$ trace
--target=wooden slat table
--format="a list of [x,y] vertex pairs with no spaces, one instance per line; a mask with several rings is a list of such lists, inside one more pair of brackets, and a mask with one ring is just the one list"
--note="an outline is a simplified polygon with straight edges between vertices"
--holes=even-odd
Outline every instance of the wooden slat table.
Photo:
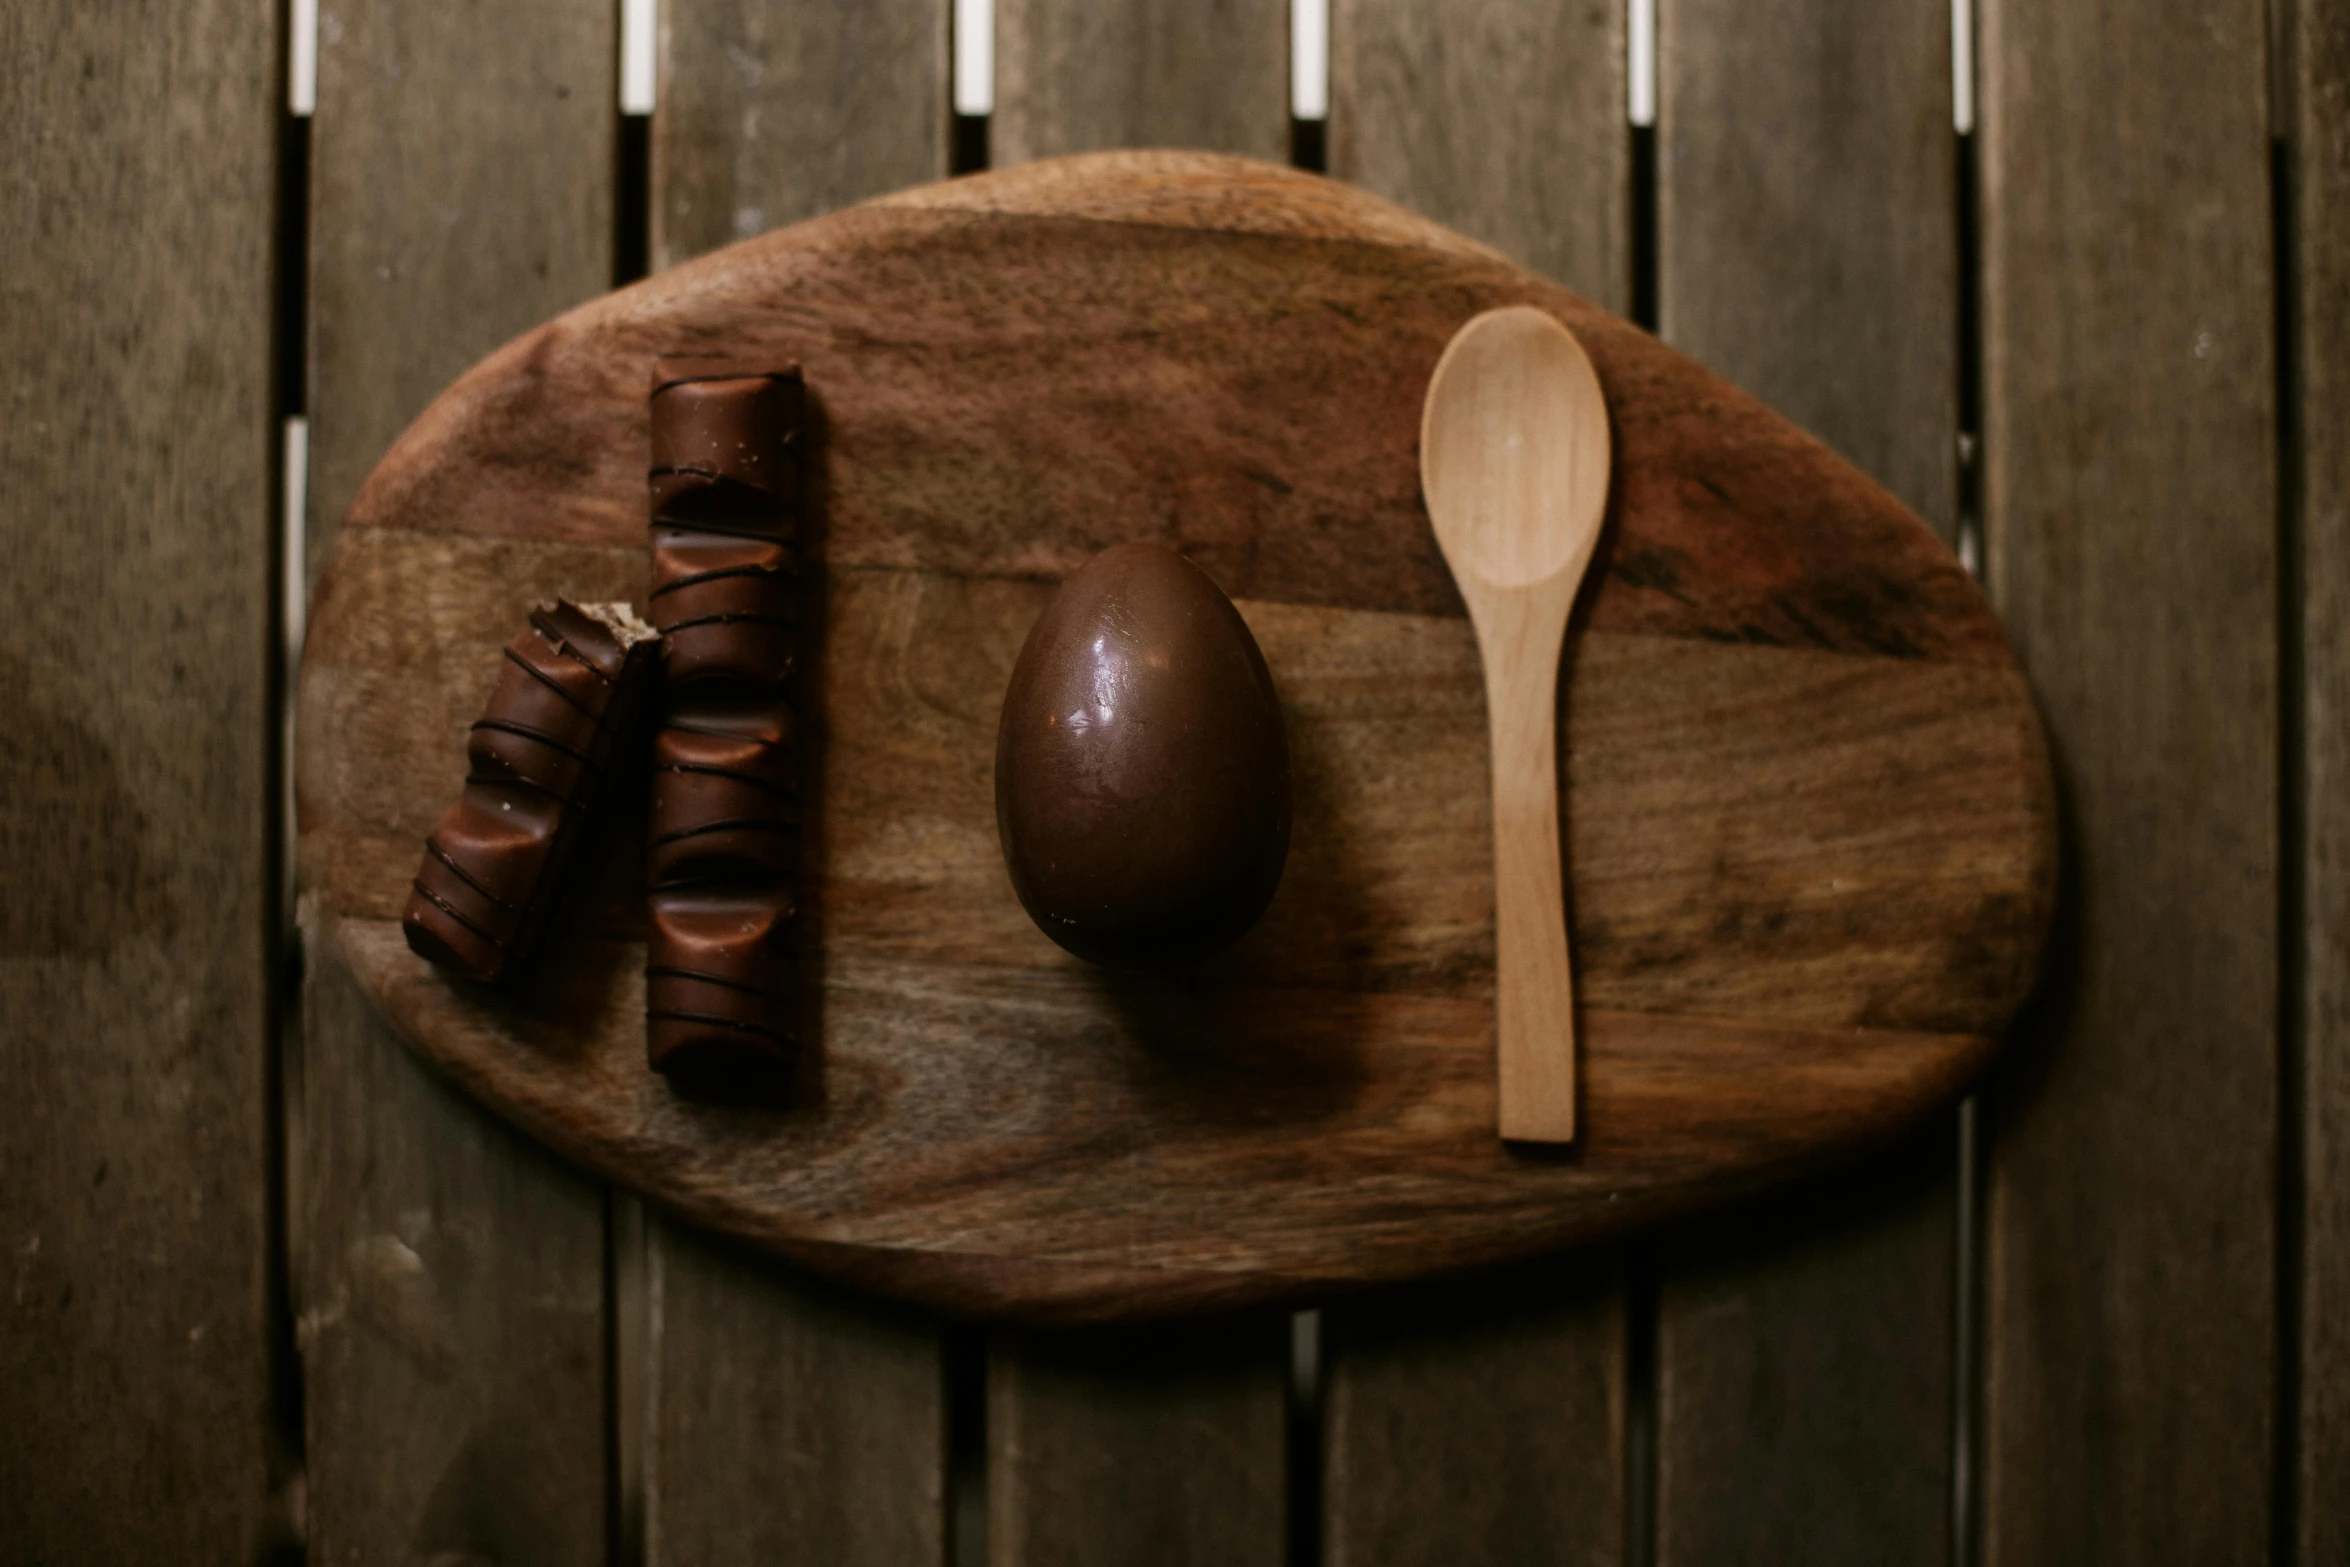
[[2067,819],[2073,900],[2056,933],[2060,957],[1993,1101],[1986,1265],[1985,1544],[2002,1560],[2260,1560],[2274,1542],[2280,1306],[2276,1218],[2279,1100],[2280,770],[2291,765],[2280,681],[2281,540],[2276,479],[2278,278],[2266,162],[2266,7],[2251,3],[2134,18],[2118,32],[2077,12],[1995,10],[1984,35],[1983,384],[1987,580],[2052,728]]
[[[1843,6],[1816,0],[1687,0],[1668,9],[1659,58],[1658,327],[1662,336],[1777,406],[1871,472],[1954,544],[1958,528],[1959,256],[1948,12],[1932,5]],[[1659,1249],[1657,1562],[1677,1567],[1729,1560],[1875,1562],[1948,1559],[1953,1471],[1957,1130],[1948,1120],[1875,1164],[1788,1196],[1760,1227],[1745,1214],[1691,1227]]]
[[[979,1563],[2337,1562],[2350,1551],[2350,591],[2350,21],[2314,0],[2104,10],[1975,0],[1979,130],[1955,135],[1947,5],[1658,0],[1657,127],[1627,126],[1629,0],[1331,0],[1330,172],[1416,207],[1628,313],[1818,431],[1976,555],[2045,706],[2067,815],[2068,902],[2045,991],[1968,1138],[1946,1123],[1863,1169],[1628,1245],[1305,1315],[1114,1335],[990,1335],[833,1291],[666,1222],[557,1162],[426,1074],[329,968],[291,991],[279,971],[279,570],[323,561],[348,498],[394,434],[452,375],[516,330],[654,267],[950,168],[951,0],[664,6],[650,137],[617,117],[614,0],[518,0],[506,8],[320,0],[318,108],[305,136],[286,121],[280,8],[215,0],[134,18],[56,0],[0,9],[0,458],[12,612],[0,634],[0,835],[24,870],[0,917],[0,1312],[0,1561],[88,1560]],[[996,0],[994,161],[1161,143],[1289,157],[1289,7],[1280,0]],[[305,547],[280,540],[279,419],[311,420]]]
[[2282,1434],[2290,1446],[2279,1467],[2288,1547],[2303,1564],[2350,1558],[2350,1435],[2350,1141],[2350,948],[2340,936],[2350,925],[2350,444],[2327,433],[2350,428],[2350,114],[2350,12],[2304,5],[2288,13],[2273,122],[2282,142],[2278,270],[2287,332],[2277,349],[2289,371],[2280,427],[2287,538],[2280,719],[2290,740],[2279,748],[2285,798],[2280,845],[2288,892],[2280,902],[2285,1026],[2281,1067],[2279,1237],[2289,1263],[2279,1276],[2299,1290],[2276,1303],[2284,1351]]

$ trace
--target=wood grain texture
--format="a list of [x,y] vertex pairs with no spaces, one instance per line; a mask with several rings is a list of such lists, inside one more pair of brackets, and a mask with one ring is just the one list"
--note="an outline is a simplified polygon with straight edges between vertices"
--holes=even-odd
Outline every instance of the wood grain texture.
[[[648,1321],[644,1560],[648,1567],[678,1567],[757,1556],[878,1567],[945,1560],[946,1416],[941,1336],[935,1322],[843,1297],[654,1215],[646,1218]],[[948,7],[933,0],[889,0],[886,4],[773,8],[667,6],[662,13],[661,86],[651,148],[652,263],[659,268],[735,239],[945,173]],[[645,591],[643,557],[631,550],[613,561],[615,582],[634,571],[628,595]]]
[[[1666,0],[1659,15],[1658,284],[1662,336],[1825,439],[1950,538],[1956,521],[1958,255],[1947,4],[1849,5],[1836,0]],[[1951,1547],[1955,1135],[1941,1121],[1887,1161],[1679,1233],[1660,1256],[1657,1561],[1665,1567],[1734,1562],[1943,1563]]]
[[2350,423],[2350,13],[2317,3],[2289,8],[2298,26],[2285,58],[2292,73],[2296,341],[2299,517],[2302,541],[2305,855],[2303,930],[2284,934],[2302,943],[2303,1159],[2302,1295],[2297,1303],[2300,1340],[2299,1562],[2350,1561],[2350,1498],[2340,1481],[2350,1470],[2350,957],[2341,935],[2350,929],[2350,448],[2338,436]]
[[12,729],[0,752],[0,829],[13,889],[0,910],[0,1064],[11,1098],[0,1118],[0,1389],[0,1556],[24,1562],[98,1560],[250,1563],[284,1539],[273,1521],[269,1289],[268,796],[273,428],[269,283],[280,67],[272,6],[208,3],[157,9],[130,26],[110,11],[36,0],[0,11],[0,240],[12,260],[0,282],[0,449],[10,612],[0,634],[0,692]]
[[935,0],[870,0],[853,6],[732,7],[683,5],[661,11],[660,83],[651,139],[651,263],[656,270],[731,242],[891,190],[941,177],[947,172],[948,6]]
[[[935,200],[855,209],[671,271],[495,355],[439,404],[372,480],[313,622],[302,708],[306,875],[344,921],[342,944],[407,1037],[539,1134],[692,1216],[867,1283],[963,1309],[1082,1316],[1237,1302],[1520,1253],[1610,1229],[1907,1125],[1965,1081],[2031,977],[2052,869],[2047,788],[2029,704],[1981,601],[1926,529],[1830,454],[1638,331],[1475,249],[1329,243],[1295,210],[1261,232],[973,212],[963,180]],[[806,885],[824,913],[825,1086],[794,1110],[708,1114],[628,1066],[637,996],[600,948],[503,999],[449,986],[383,939],[414,831],[455,782],[453,736],[475,704],[499,603],[640,570],[626,451],[642,449],[641,359],[725,333],[744,353],[802,359],[825,402],[820,835]],[[1171,536],[1239,593],[1287,704],[1301,783],[1291,871],[1259,930],[1185,987],[1113,984],[1076,966],[1027,924],[1002,883],[988,778],[997,695],[1050,579],[1103,543]],[[1618,520],[1568,670],[1563,752],[1593,1138],[1578,1162],[1517,1159],[1492,1141],[1490,826],[1473,647],[1415,504],[1414,411],[1435,354],[1465,316],[1506,299],[1540,300],[1577,329],[1618,411]],[[1134,170],[1222,168],[1236,187],[1343,189],[1247,162],[1106,157],[1094,165],[1131,212]],[[1323,387],[1277,420],[1224,421],[1225,388]],[[993,413],[958,389],[1003,386],[1017,362],[1053,368]],[[638,927],[590,916],[580,930],[627,944]]]
[[1586,1254],[1325,1313],[1324,1560],[1332,1567],[1425,1567],[1462,1563],[1613,1567],[1624,1560],[1625,1296],[1619,1263],[1612,1251]]
[[988,1374],[989,1561],[992,1567],[1079,1567],[1104,1561],[1151,1567],[1206,1562],[1275,1567],[1284,1560],[1284,1452],[1289,1333],[1287,1318],[1260,1314],[1196,1327],[999,1336],[991,1346]]
[[530,5],[490,6],[479,0],[320,0],[317,109],[312,119],[309,560],[314,583],[359,484],[393,440],[447,382],[481,354],[553,313],[599,293],[611,285],[617,48],[615,12],[608,0],[534,0]]
[[939,1333],[928,1320],[785,1276],[776,1264],[663,1222],[651,1262],[651,1405],[647,1442],[645,1562],[654,1567],[743,1559],[808,1560],[844,1565],[936,1563],[945,1560],[945,1416]]
[[1482,240],[1613,311],[1631,309],[1630,136],[1626,121],[1624,7],[1620,0],[1457,0],[1438,7],[1411,0],[1331,0],[1328,147],[1330,173]]
[[1947,537],[1954,534],[1956,501],[1958,249],[1947,4],[1852,4],[1845,0],[1660,0],[1658,170],[1660,336],[1825,440]]
[[2272,234],[2266,174],[2265,8],[2254,0],[2157,15],[2000,4],[1983,10],[1982,200],[1987,561],[1992,590],[2041,700],[2065,805],[2069,898],[2051,976],[2016,1065],[1990,1105],[1985,1542],[1990,1563],[2262,1561],[2270,1552],[2276,1313],[2274,1259],[2277,972],[2277,607]]
[[995,100],[989,128],[990,154],[997,168],[1074,152],[1129,147],[1200,148],[1271,159],[1286,159],[1289,139],[1289,7],[1281,0],[1209,0],[1205,5],[1178,0],[999,0],[995,8]]
[[310,1432],[307,1475],[312,1545],[347,1563],[489,1560],[599,1567],[608,1557],[603,1193],[418,1066],[340,965],[315,964],[306,986],[307,1142],[304,1305],[300,1321]]
[[1951,1555],[1954,1189],[1951,1168],[1957,1133],[1947,1116],[1922,1129],[1897,1152],[1660,1240],[1657,1559],[1658,1563],[1947,1562]]
[[[467,1552],[565,1562],[603,1561],[607,1526],[603,1191],[434,1083],[361,1008],[313,985],[304,1016],[304,1280],[311,1548],[319,1561]],[[313,123],[309,561],[327,562],[359,482],[450,374],[540,317],[609,287],[612,266],[616,40],[613,8],[590,0],[508,7],[325,0],[320,17],[319,104]],[[526,597],[489,608],[511,636],[529,610]],[[641,596],[642,563],[614,588],[605,600]]]

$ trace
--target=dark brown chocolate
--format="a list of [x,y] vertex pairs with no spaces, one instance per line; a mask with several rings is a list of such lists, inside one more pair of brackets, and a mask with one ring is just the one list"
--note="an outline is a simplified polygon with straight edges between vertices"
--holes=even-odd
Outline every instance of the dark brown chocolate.
[[658,655],[654,633],[625,605],[580,606],[558,599],[535,607],[528,628],[506,647],[489,703],[467,739],[470,768],[462,795],[429,836],[402,922],[410,948],[435,963],[480,981],[498,980],[529,956],[562,889],[571,858],[611,793],[615,762],[640,735]]
[[1015,892],[1042,931],[1077,956],[1116,967],[1156,967],[1197,959],[1239,938],[1264,911],[1284,870],[1291,822],[1291,771],[1282,716],[1264,657],[1238,612],[1213,581],[1175,551],[1139,542],[1104,551],[1067,580],[1033,627],[1013,670],[1002,712],[995,765],[999,836]]
[[772,1078],[788,1065],[795,1042],[792,983],[799,837],[798,768],[787,688],[797,657],[798,556],[804,392],[797,372],[753,373],[721,361],[663,361],[653,377],[651,482],[652,620],[661,633],[666,680],[654,751],[648,860],[651,924],[647,977],[647,1059],[681,1086],[738,1086]]
[[654,375],[650,481],[652,513],[657,527],[664,521],[697,524],[718,535],[742,531],[788,539],[796,528],[802,478],[797,444],[804,424],[804,389],[797,371],[749,374],[724,360],[661,360]]

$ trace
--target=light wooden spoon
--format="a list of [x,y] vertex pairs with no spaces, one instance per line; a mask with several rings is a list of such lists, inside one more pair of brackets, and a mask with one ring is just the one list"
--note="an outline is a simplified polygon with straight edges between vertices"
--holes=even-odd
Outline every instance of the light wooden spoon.
[[1571,971],[1565,924],[1555,758],[1556,685],[1566,623],[1601,527],[1610,480],[1610,433],[1605,400],[1591,363],[1569,331],[1548,314],[1522,305],[1482,313],[1458,330],[1436,367],[1424,403],[1420,449],[1423,492],[1437,538],[1470,612],[1483,663],[1491,738],[1497,897],[1499,1132],[1510,1141],[1568,1142],[1576,1133],[1576,1055]]

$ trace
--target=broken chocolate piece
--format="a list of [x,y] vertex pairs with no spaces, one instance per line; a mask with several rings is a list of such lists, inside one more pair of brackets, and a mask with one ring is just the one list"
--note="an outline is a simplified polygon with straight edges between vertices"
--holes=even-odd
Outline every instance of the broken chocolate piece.
[[402,921],[408,943],[421,957],[477,980],[496,981],[530,955],[589,823],[610,794],[614,761],[643,722],[657,655],[656,633],[625,604],[576,605],[560,599],[534,608],[528,628],[506,647],[490,699],[466,744],[470,767],[461,796],[430,834]]
[[655,741],[648,858],[651,922],[647,977],[647,1059],[679,1085],[728,1092],[784,1071],[793,1051],[793,926],[799,838],[797,768],[787,684],[797,657],[797,557],[804,391],[797,372],[753,373],[722,361],[665,361],[656,367],[651,409],[652,618],[662,637],[666,679]]

